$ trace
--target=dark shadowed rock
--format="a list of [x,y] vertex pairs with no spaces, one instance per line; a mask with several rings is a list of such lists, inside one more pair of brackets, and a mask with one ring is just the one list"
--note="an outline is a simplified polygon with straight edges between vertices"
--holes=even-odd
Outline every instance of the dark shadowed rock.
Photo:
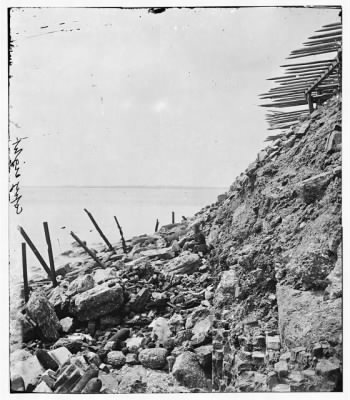
[[183,353],[177,357],[172,370],[172,373],[179,382],[184,385],[190,388],[206,388],[206,379],[205,374],[199,363],[197,358],[195,354],[187,351]]
[[23,379],[20,375],[16,374],[18,375],[14,375],[11,377],[10,386],[11,393],[22,392],[26,391],[25,390],[25,384]]
[[341,298],[325,301],[322,293],[307,291],[298,291],[282,285],[277,285],[277,298],[279,314],[279,326],[283,343],[287,345],[289,348],[299,346],[308,346],[321,340],[327,340],[336,343],[341,343],[342,327],[342,302]]
[[46,350],[42,349],[38,349],[36,352],[36,356],[41,364],[45,370],[48,369],[52,369],[50,370],[56,371],[59,367],[58,363],[54,360]]
[[120,340],[121,341],[125,341],[130,335],[130,329],[128,328],[123,328],[119,330],[118,331],[118,332],[112,336],[109,340],[112,341]]
[[40,331],[43,338],[48,341],[56,341],[59,337],[59,331],[61,327],[58,319],[53,307],[50,303],[45,295],[42,291],[36,291],[32,293],[27,304],[27,312],[30,317],[37,325]]

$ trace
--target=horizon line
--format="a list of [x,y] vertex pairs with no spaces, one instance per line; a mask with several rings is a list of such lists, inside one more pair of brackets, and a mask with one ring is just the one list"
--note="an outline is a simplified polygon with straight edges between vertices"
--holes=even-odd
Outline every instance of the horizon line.
[[228,186],[195,186],[173,185],[22,185],[21,188],[146,188],[144,189],[151,188],[157,188],[162,189],[160,188],[173,189],[187,189],[185,188],[194,189],[228,189]]

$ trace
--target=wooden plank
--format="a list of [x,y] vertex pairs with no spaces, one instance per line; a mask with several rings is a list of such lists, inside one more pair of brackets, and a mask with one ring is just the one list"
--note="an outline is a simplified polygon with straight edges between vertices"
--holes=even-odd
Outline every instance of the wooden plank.
[[18,226],[18,229],[24,239],[32,251],[35,255],[39,262],[42,266],[47,274],[50,278],[52,281],[51,273],[50,269],[46,263],[38,250],[25,231],[21,226]]
[[310,47],[311,46],[325,44],[332,44],[341,41],[342,38],[340,37],[336,38],[334,38],[318,40],[315,40],[311,42],[304,42],[303,45],[306,46]]
[[265,80],[274,80],[278,81],[282,80],[283,82],[283,80],[296,77],[298,75],[292,74],[283,76],[280,77],[268,78]]
[[307,110],[303,110],[303,112],[301,113],[296,114],[287,112],[285,112],[280,115],[276,115],[271,117],[269,116],[267,116],[267,120],[280,120],[288,118],[299,118],[299,116],[307,113]]
[[90,212],[86,209],[84,207],[84,210],[93,224],[96,229],[107,246],[109,250],[115,252],[114,248],[113,247],[101,229]]
[[97,257],[81,240],[75,233],[71,231],[70,233],[71,235],[76,241],[85,251],[101,268],[105,268],[105,266],[103,264]]
[[56,279],[56,274],[55,270],[53,254],[50,236],[49,231],[48,224],[47,222],[43,222],[45,237],[47,245],[48,251],[49,260],[51,275],[53,286],[55,287],[58,285]]
[[285,92],[289,90],[292,90],[299,91],[304,88],[308,86],[309,85],[301,84],[296,84],[294,85],[290,85],[286,86],[278,87],[271,89],[269,94],[274,94],[277,92]]
[[307,67],[291,68],[287,69],[288,72],[292,72],[296,74],[299,74],[305,72],[313,72],[322,71],[330,64],[326,65],[311,67]]
[[305,91],[305,93],[306,95],[312,91],[315,88],[324,80],[325,80],[332,71],[337,67],[339,62],[338,61],[334,61],[329,67],[317,80],[310,88]]
[[331,37],[335,36],[340,35],[342,34],[342,30],[337,30],[337,31],[326,33],[327,34],[315,35],[308,38],[309,39],[317,39]]
[[120,225],[118,220],[116,216],[114,216],[114,219],[117,225],[121,238],[123,251],[125,255],[127,252],[127,248],[126,243],[122,229],[121,225]]
[[305,99],[304,101],[290,102],[271,103],[259,105],[262,107],[278,107],[276,108],[285,107],[296,106],[303,105],[307,104],[307,101]]
[[342,25],[340,24],[341,25],[331,27],[323,28],[315,31],[316,33],[320,33],[325,32],[337,30],[341,29]]
[[158,232],[159,222],[158,218],[156,221],[155,230],[155,232]]
[[338,26],[342,26],[342,22],[336,22],[334,23],[323,25],[323,28],[333,27]]
[[307,54],[295,55],[287,57],[287,59],[294,59],[306,57],[317,55],[320,55],[327,54],[332,52],[336,52],[336,50],[332,50],[330,51],[319,51],[311,52]]
[[299,66],[312,65],[323,64],[327,64],[335,60],[331,59],[330,59],[328,60],[311,61],[309,62],[303,63],[289,64],[281,65],[281,67],[288,67]]
[[280,86],[281,87],[289,85],[293,83],[300,83],[304,84],[310,81],[310,77],[306,76],[303,76],[303,77],[293,80],[283,82]]
[[296,50],[291,52],[291,55],[308,54],[317,51],[329,51],[327,52],[336,51],[339,47],[341,47],[336,44],[331,44],[327,45],[322,45],[306,47],[305,48]]
[[24,299],[25,303],[27,303],[29,299],[29,288],[28,281],[27,266],[26,247],[26,243],[22,243],[21,245],[22,251],[22,266],[23,274],[24,294]]
[[309,108],[310,115],[314,110],[313,105],[313,99],[311,95],[312,94],[307,94],[306,97]]

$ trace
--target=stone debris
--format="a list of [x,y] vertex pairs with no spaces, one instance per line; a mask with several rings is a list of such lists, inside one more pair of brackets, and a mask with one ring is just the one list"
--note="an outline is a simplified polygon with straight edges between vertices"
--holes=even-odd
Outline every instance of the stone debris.
[[138,358],[140,362],[144,367],[154,369],[161,369],[165,366],[166,362],[167,350],[163,348],[147,348],[149,349],[145,349],[140,352]]
[[59,337],[60,324],[54,309],[44,293],[40,290],[32,293],[26,306],[26,310],[28,315],[37,325],[40,331],[43,338],[48,341],[53,341],[58,339]]
[[190,388],[196,388],[194,387],[203,388],[207,387],[206,377],[204,371],[200,365],[197,357],[194,353],[186,351],[178,356],[176,359],[172,369],[172,373],[179,382],[184,385]]
[[235,392],[275,392],[342,391],[342,256],[341,201],[341,128],[340,99],[333,98],[309,119],[291,128],[270,146],[260,152],[257,158],[233,183],[227,192],[219,196],[217,201],[180,223],[162,226],[156,234],[139,236],[127,240],[128,253],[124,254],[120,242],[115,247],[115,253],[98,246],[94,251],[106,267],[102,269],[75,247],[69,250],[70,263],[56,269],[61,277],[55,289],[46,281],[34,285],[29,301],[19,314],[18,321],[22,328],[22,349],[11,352],[11,392],[62,393],[104,393]]

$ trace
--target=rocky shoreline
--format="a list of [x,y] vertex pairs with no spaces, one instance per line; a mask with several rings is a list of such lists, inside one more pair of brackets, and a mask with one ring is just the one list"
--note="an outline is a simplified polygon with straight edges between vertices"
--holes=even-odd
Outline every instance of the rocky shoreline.
[[128,253],[124,255],[121,243],[114,245],[114,251],[110,251],[101,246],[95,249],[96,255],[104,265],[104,269],[91,260],[78,246],[65,253],[72,261],[56,270],[59,284],[55,289],[49,280],[32,283],[33,290],[28,302],[19,314],[18,325],[22,330],[23,344],[11,354],[11,391],[61,393],[119,393],[211,391],[211,337],[212,319],[210,309],[213,296],[212,279],[207,261],[201,252],[182,251],[178,244],[179,238],[191,234],[192,219],[186,222],[162,227],[157,234],[139,236],[127,241]]
[[[238,177],[225,194],[219,196],[216,203],[206,207],[189,220],[162,227],[157,233],[135,237],[125,242],[129,250],[125,254],[121,243],[113,244],[113,252],[100,245],[93,250],[105,268],[98,265],[76,246],[66,253],[71,261],[57,270],[59,284],[55,289],[49,280],[32,283],[32,295],[17,317],[18,331],[22,332],[21,340],[11,354],[11,390],[16,392],[81,393],[230,392],[298,392],[342,390],[342,296],[341,97],[335,96],[259,153],[256,160]],[[200,226],[202,241],[198,246],[189,246],[196,226]]]

